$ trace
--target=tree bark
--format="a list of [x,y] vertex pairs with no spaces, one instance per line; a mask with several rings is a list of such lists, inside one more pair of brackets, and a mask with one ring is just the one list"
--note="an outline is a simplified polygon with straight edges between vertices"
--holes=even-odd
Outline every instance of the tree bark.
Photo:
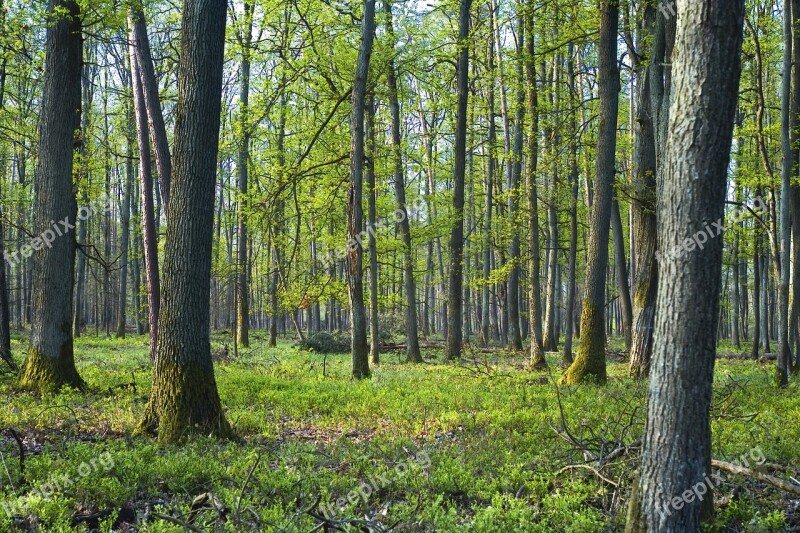
[[526,64],[527,90],[526,100],[530,122],[527,143],[527,153],[526,178],[528,190],[528,205],[530,210],[529,229],[530,248],[529,271],[529,312],[530,334],[530,355],[532,367],[542,369],[547,367],[543,346],[541,289],[540,272],[540,249],[538,192],[537,179],[539,148],[539,105],[535,63],[534,14],[534,6],[532,0],[527,5],[526,23],[528,36],[526,47],[527,52],[525,60]]
[[146,112],[156,165],[160,193],[165,215],[167,214],[170,195],[170,182],[172,174],[172,163],[164,119],[160,101],[157,81],[154,68],[144,14],[140,7],[135,7],[129,11],[129,37],[130,45],[136,54],[143,98],[143,104]]
[[[400,232],[403,243],[403,273],[405,301],[406,358],[408,362],[418,363],[423,361],[420,350],[417,326],[417,300],[415,280],[411,229],[408,210],[406,204],[406,198],[404,172],[402,156],[402,141],[400,127],[400,108],[398,96],[398,83],[395,63],[392,56],[389,61],[387,77],[390,110],[392,119],[392,147],[395,195],[398,207]],[[384,8],[387,19],[387,33],[393,48],[395,40],[392,16],[392,5],[391,0],[384,0]]]
[[446,359],[451,360],[460,358],[462,346],[462,305],[461,298],[463,278],[464,216],[464,196],[467,124],[467,109],[469,89],[469,41],[471,0],[459,0],[459,21],[457,75],[456,88],[457,97],[456,124],[454,146],[453,201],[453,214],[454,218],[450,238],[450,267],[448,289],[448,327]]
[[632,319],[632,306],[630,290],[628,283],[628,272],[622,223],[620,213],[619,203],[615,197],[612,201],[612,206],[611,227],[613,235],[613,242],[615,258],[615,274],[622,321],[622,329],[626,351],[630,354],[632,341],[631,333]]
[[598,83],[600,99],[597,158],[594,196],[589,234],[586,280],[582,309],[580,333],[580,345],[574,363],[570,367],[564,377],[566,383],[578,383],[590,378],[602,384],[607,380],[605,357],[606,340],[605,319],[605,281],[608,264],[608,246],[615,167],[616,131],[620,84],[616,53],[617,49],[617,31],[619,23],[619,2],[615,0],[602,0],[601,4],[599,48],[599,79]]
[[70,231],[78,213],[73,188],[73,158],[76,141],[75,132],[80,127],[81,105],[82,34],[80,9],[74,0],[49,0],[47,12],[50,22],[47,27],[38,155],[35,235],[52,237],[51,245],[43,246],[39,236],[27,245],[34,249],[33,276],[34,287],[31,340],[20,378],[21,385],[39,390],[52,390],[67,386],[83,388],[85,384],[77,371],[74,361],[72,329],[73,278],[76,248],[75,235]]
[[240,70],[239,126],[241,135],[237,162],[239,199],[237,205],[237,279],[236,286],[237,312],[236,325],[237,345],[246,348],[250,347],[249,337],[248,227],[247,222],[248,170],[249,161],[250,127],[248,123],[250,111],[249,107],[253,11],[254,7],[252,1],[244,1],[244,8],[242,34],[239,39],[242,50]]
[[172,206],[166,234],[164,261],[163,308],[159,318],[158,352],[151,395],[140,430],[157,434],[160,442],[175,442],[193,433],[229,438],[234,435],[222,409],[216,385],[210,347],[210,285],[213,230],[213,211],[207,207],[213,205],[219,139],[226,9],[225,0],[186,0],[183,14],[175,132],[175,161],[172,179]]
[[375,27],[375,0],[364,0],[364,9],[361,30],[361,39],[352,91],[350,174],[350,185],[348,207],[348,236],[347,273],[352,317],[351,336],[352,374],[357,379],[368,377],[370,373],[366,329],[366,315],[363,290],[363,227],[364,223],[363,210],[364,132],[365,99]]
[[[669,130],[664,165],[663,202],[658,206],[659,228],[658,238],[665,251],[659,260],[659,279],[671,281],[659,287],[653,357],[650,379],[647,426],[643,444],[640,473],[628,517],[627,532],[658,531],[668,533],[700,530],[701,515],[713,507],[712,487],[706,485],[711,466],[711,441],[710,412],[719,308],[723,238],[709,238],[701,249],[683,245],[709,231],[710,221],[721,221],[724,215],[726,183],[738,91],[744,1],[715,0],[699,3],[692,0],[678,0],[678,32],[676,40],[676,57],[673,62],[673,95],[670,106]],[[705,485],[709,492],[703,501],[680,500],[680,496],[697,485]],[[675,496],[682,506],[676,508],[673,503]]]
[[130,55],[132,87],[137,130],[137,137],[139,148],[139,167],[141,199],[143,242],[143,250],[148,306],[148,317],[151,361],[155,361],[157,350],[158,323],[161,299],[161,284],[158,261],[158,237],[155,226],[155,215],[153,203],[153,184],[151,168],[151,155],[149,142],[147,134],[148,129],[137,54],[130,48]]
[[366,183],[368,195],[368,222],[369,264],[369,317],[370,339],[370,359],[373,365],[380,364],[380,342],[378,296],[378,263],[376,238],[377,224],[377,195],[375,169],[376,146],[375,139],[375,105],[374,96],[371,92],[367,97],[365,126],[366,130]]

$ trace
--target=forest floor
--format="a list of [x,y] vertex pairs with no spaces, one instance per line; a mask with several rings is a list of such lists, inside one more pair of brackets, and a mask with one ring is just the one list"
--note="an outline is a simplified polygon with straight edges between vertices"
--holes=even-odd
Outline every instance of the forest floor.
[[[76,361],[89,389],[42,397],[18,389],[11,374],[0,375],[0,395],[7,398],[0,412],[0,531],[71,531],[80,530],[158,532],[203,531],[568,531],[573,532],[622,531],[645,415],[645,384],[628,380],[626,364],[617,356],[609,356],[609,385],[572,387],[554,386],[562,372],[557,354],[548,354],[551,372],[530,372],[524,354],[470,352],[461,364],[442,364],[440,352],[425,350],[426,365],[402,364],[400,352],[386,353],[370,380],[351,381],[349,356],[302,353],[287,342],[269,349],[260,331],[255,333],[252,347],[216,363],[216,378],[228,418],[245,443],[194,439],[182,446],[162,447],[147,437],[132,436],[150,391],[151,377],[145,336],[121,340],[86,336],[76,340]],[[713,414],[713,457],[728,461],[744,458],[784,480],[800,480],[800,388],[795,381],[788,390],[777,391],[772,384],[773,364],[721,359],[717,364]],[[715,493],[716,516],[708,531],[800,531],[800,499],[749,478],[725,474]],[[22,336],[12,346],[20,363],[25,345]]]

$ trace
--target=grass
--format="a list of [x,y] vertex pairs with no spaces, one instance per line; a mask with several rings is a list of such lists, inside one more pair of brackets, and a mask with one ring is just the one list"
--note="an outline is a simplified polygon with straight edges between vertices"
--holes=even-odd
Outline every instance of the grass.
[[[205,531],[244,531],[259,523],[262,531],[313,531],[324,514],[344,530],[360,531],[358,521],[394,531],[621,531],[636,458],[635,449],[602,469],[606,482],[588,470],[563,468],[585,462],[583,449],[596,455],[635,442],[643,432],[646,386],[628,379],[625,362],[610,358],[608,386],[558,387],[558,354],[547,355],[553,374],[527,371],[523,355],[474,353],[459,365],[443,365],[441,354],[427,349],[425,365],[407,365],[397,353],[386,353],[370,380],[352,381],[349,356],[302,353],[287,342],[271,349],[256,331],[253,346],[232,362],[216,364],[216,376],[227,417],[245,443],[219,442],[198,437],[182,447],[161,447],[148,437],[130,437],[143,411],[151,381],[147,338],[135,336],[122,340],[84,336],[75,343],[79,371],[91,388],[85,392],[67,391],[43,397],[18,389],[12,375],[0,376],[0,394],[7,399],[0,413],[0,502],[12,515],[0,511],[0,530],[72,531],[89,529],[123,531],[136,516],[136,532],[185,531],[184,526],[169,521],[169,515],[188,522],[195,498],[193,526]],[[713,457],[731,460],[759,447],[769,463],[800,465],[800,399],[796,382],[782,392],[772,386],[772,366],[750,361],[719,360],[716,368]],[[797,502],[773,489],[736,476],[729,476],[716,495],[717,514],[708,531],[800,531]],[[17,431],[25,448],[24,475],[20,473],[19,451],[10,429]],[[24,339],[15,339],[13,349],[21,362]],[[565,439],[565,427],[582,446]]]

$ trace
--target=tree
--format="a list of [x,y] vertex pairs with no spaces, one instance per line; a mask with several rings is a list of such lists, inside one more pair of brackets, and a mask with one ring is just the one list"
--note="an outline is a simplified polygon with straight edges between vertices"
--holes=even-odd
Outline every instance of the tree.
[[136,124],[139,153],[139,169],[141,196],[143,247],[146,286],[147,290],[150,355],[151,361],[155,361],[157,350],[158,319],[160,314],[161,290],[161,284],[158,261],[158,238],[155,222],[156,217],[153,201],[153,183],[150,146],[147,134],[148,130],[147,117],[140,73],[139,58],[132,45],[129,48],[134,112]]
[[590,225],[585,289],[581,315],[580,344],[575,360],[564,376],[566,383],[577,383],[591,377],[601,383],[606,381],[605,351],[606,345],[605,312],[606,275],[608,264],[608,247],[615,168],[617,117],[618,112],[620,84],[617,63],[617,31],[619,23],[619,2],[615,0],[602,0],[600,7],[599,66],[600,122],[598,128],[597,158],[594,195]]
[[375,27],[375,0],[364,0],[361,39],[352,91],[350,173],[350,184],[348,206],[348,254],[347,269],[352,319],[352,374],[358,379],[369,377],[369,351],[367,343],[366,318],[363,289],[363,229],[364,221],[362,200],[363,194],[364,154],[364,125],[366,92]]
[[464,216],[464,196],[467,128],[467,110],[469,87],[469,46],[470,14],[471,0],[460,0],[458,45],[457,76],[456,86],[457,100],[455,139],[454,143],[453,192],[453,212],[454,220],[452,224],[449,244],[450,254],[450,265],[448,289],[448,328],[446,358],[450,360],[460,358],[462,345],[462,303],[461,299],[463,280]]
[[[406,298],[405,310],[406,356],[408,362],[422,362],[417,331],[417,315],[416,286],[414,278],[414,268],[412,240],[409,215],[407,208],[403,162],[402,157],[402,140],[400,128],[400,107],[398,95],[398,82],[393,54],[389,60],[387,78],[389,93],[389,105],[391,114],[392,154],[395,196],[398,207],[400,231],[403,243],[403,273],[404,293]],[[393,49],[395,42],[392,15],[392,7],[391,0],[384,0],[384,9],[387,19],[386,23],[387,33]]]
[[236,298],[237,304],[236,333],[238,345],[246,348],[250,346],[249,335],[249,294],[248,273],[249,269],[248,252],[248,233],[246,203],[248,191],[248,175],[250,135],[250,127],[248,123],[250,110],[249,106],[253,12],[254,7],[252,1],[245,1],[242,29],[238,37],[242,55],[240,69],[240,103],[239,116],[240,140],[237,163],[239,196],[237,218],[237,265]]
[[[80,126],[82,49],[83,45],[80,10],[75,0],[49,0],[47,11],[51,23],[47,27],[37,173],[36,214],[34,232],[38,236],[29,244],[34,250],[33,285],[34,289],[31,340],[20,379],[21,385],[40,390],[57,389],[63,386],[84,387],[84,382],[78,373],[74,361],[72,327],[73,278],[76,248],[74,233],[69,232],[78,214],[72,180],[74,148],[82,141],[76,133]],[[50,245],[42,245],[45,238]]]
[[[710,473],[711,449],[710,409],[716,344],[715,332],[718,324],[723,243],[721,238],[709,239],[702,249],[684,245],[705,231],[710,221],[719,221],[723,218],[726,183],[739,83],[744,1],[712,0],[700,3],[689,0],[678,0],[678,25],[672,77],[673,93],[670,105],[662,200],[658,208],[659,225],[658,238],[664,250],[678,249],[681,253],[663,253],[659,262],[658,278],[671,280],[659,287],[646,428],[639,477],[629,511],[627,532],[671,532],[699,531],[702,511],[713,506],[712,488],[705,481]],[[709,489],[704,499],[683,502],[682,508],[676,509],[668,502],[697,485]]]
[[225,0],[186,0],[183,12],[173,174],[171,207],[164,250],[163,305],[159,318],[159,329],[153,387],[140,430],[157,434],[160,442],[178,441],[191,431],[231,438],[233,434],[223,412],[216,385],[210,348],[209,325],[211,260],[213,225],[213,211],[207,207],[213,205],[219,141],[226,4]]

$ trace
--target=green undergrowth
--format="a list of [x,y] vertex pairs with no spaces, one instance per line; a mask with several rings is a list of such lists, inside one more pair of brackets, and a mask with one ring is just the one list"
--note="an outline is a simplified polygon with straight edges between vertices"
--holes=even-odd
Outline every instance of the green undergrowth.
[[[126,523],[136,520],[136,532],[183,532],[185,527],[156,515],[169,515],[205,531],[313,531],[325,518],[345,531],[359,531],[363,525],[397,531],[621,531],[645,415],[646,385],[629,380],[623,358],[610,354],[607,386],[555,386],[562,374],[558,354],[548,354],[549,372],[530,372],[523,354],[471,352],[458,364],[443,364],[440,351],[424,350],[425,364],[403,364],[404,353],[385,353],[369,380],[352,381],[349,355],[304,353],[287,341],[269,349],[261,332],[254,332],[253,346],[215,365],[216,377],[227,418],[244,443],[222,443],[198,437],[179,447],[158,445],[148,437],[130,437],[142,415],[151,385],[147,338],[134,336],[123,340],[88,336],[78,339],[75,350],[77,366],[88,389],[41,396],[19,388],[10,374],[0,376],[0,393],[6,400],[0,412],[0,504],[0,531],[126,530]],[[718,362],[713,413],[714,457],[731,461],[758,448],[770,464],[800,465],[800,390],[795,383],[782,392],[773,388],[770,364],[726,359]],[[728,476],[716,495],[717,515],[709,531],[787,531],[800,527],[800,518],[790,497],[766,486],[737,476]],[[619,447],[634,445],[601,471],[605,481],[586,468],[564,468],[589,463]],[[69,485],[39,490],[55,476],[72,480]],[[25,343],[23,337],[14,341],[15,358],[21,363]],[[23,473],[15,432],[25,452]],[[215,350],[231,341],[215,337]]]

